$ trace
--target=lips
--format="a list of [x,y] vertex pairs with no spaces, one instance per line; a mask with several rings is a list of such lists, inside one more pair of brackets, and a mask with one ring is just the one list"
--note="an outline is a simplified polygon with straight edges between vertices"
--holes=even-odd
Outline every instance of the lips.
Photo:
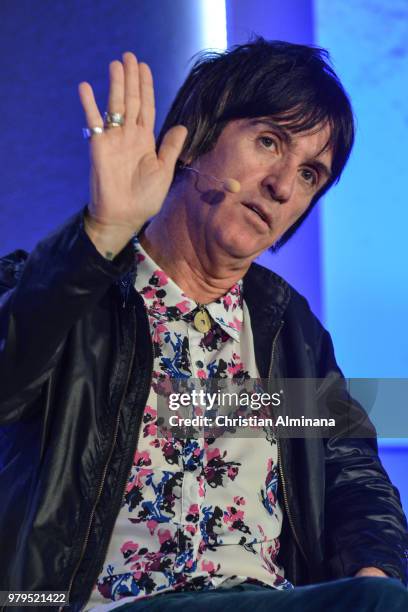
[[250,202],[243,202],[242,204],[246,207],[250,209],[258,215],[264,223],[265,223],[269,226],[270,225],[270,221],[269,217],[263,208],[259,204]]

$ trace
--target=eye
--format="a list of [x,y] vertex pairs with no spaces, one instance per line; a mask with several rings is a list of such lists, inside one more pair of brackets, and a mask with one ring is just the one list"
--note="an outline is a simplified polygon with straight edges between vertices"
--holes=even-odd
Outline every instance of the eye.
[[319,177],[316,171],[314,170],[309,169],[305,168],[307,169],[302,169],[301,172],[303,178],[308,184],[312,186],[316,186],[317,185],[319,181]]
[[276,139],[270,136],[261,136],[259,139],[263,147],[269,150],[277,149],[277,147],[278,143]]

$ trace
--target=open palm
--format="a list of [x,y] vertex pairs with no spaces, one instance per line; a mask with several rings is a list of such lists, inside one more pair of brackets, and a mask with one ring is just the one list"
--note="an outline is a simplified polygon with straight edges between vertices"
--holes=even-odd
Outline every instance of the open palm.
[[[156,155],[154,133],[155,109],[153,81],[150,69],[147,64],[138,62],[134,54],[127,51],[123,56],[123,62],[113,61],[110,65],[110,82],[108,112],[124,114],[124,126],[107,128],[100,134],[92,136],[90,143],[91,166],[90,179],[91,200],[88,209],[93,223],[105,228],[125,228],[131,233],[137,232],[147,219],[159,211],[170,187],[177,159],[181,152],[187,132],[185,126],[175,126],[168,131]],[[103,127],[104,122],[95,100],[92,88],[89,83],[83,82],[79,86],[79,95],[85,114],[88,127]]]

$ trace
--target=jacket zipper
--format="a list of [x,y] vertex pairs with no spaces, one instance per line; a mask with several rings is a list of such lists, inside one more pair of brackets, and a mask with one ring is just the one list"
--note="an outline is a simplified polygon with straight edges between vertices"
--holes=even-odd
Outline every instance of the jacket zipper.
[[[289,507],[285,476],[284,475],[282,463],[279,437],[277,437],[278,464],[279,472],[281,477],[283,494],[284,504],[285,508],[293,535],[301,553],[307,563],[307,558],[305,553],[301,545],[295,529],[293,518]],[[271,381],[273,364],[274,359],[276,346],[278,338],[284,325],[284,321],[282,320],[273,341],[272,348],[270,365],[268,375],[268,383],[272,382]]]
[[[150,393],[150,391],[152,378],[153,376],[153,363],[154,359],[153,350],[153,344],[150,336],[150,340],[152,348],[152,354],[150,374],[149,383],[148,388]],[[143,413],[141,419],[139,426],[136,444],[134,451],[136,451],[139,443],[140,437],[140,433],[141,425],[143,417]],[[121,498],[122,500],[125,494],[128,482],[128,478],[126,478],[125,483],[123,487],[122,496]],[[98,576],[99,576],[103,568],[104,563],[105,559],[103,558],[98,570],[97,575]],[[133,358],[132,356],[132,360],[133,362]],[[128,380],[129,382],[129,378],[128,376]]]
[[[68,587],[67,598],[68,601],[73,582],[77,573],[85,553],[90,533],[92,523],[95,513],[102,491],[108,468],[116,442],[119,427],[121,411],[128,386],[133,363],[135,351],[135,344],[133,343],[132,347],[131,358],[129,364],[125,386],[121,399],[116,419],[114,435],[108,458],[105,464],[100,484],[97,495],[89,520],[84,542],[81,550],[81,554],[76,566]],[[63,612],[65,606],[61,606],[58,612]]]

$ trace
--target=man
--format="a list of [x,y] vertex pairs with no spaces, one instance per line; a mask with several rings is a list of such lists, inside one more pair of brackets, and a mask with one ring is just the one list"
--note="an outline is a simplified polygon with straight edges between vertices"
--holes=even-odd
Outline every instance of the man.
[[270,430],[261,431],[256,438],[159,437],[158,400],[172,380],[317,378],[330,390],[338,389],[336,407],[344,406],[344,387],[329,335],[311,313],[306,301],[280,277],[251,263],[264,249],[284,244],[322,194],[339,179],[354,141],[351,106],[323,51],[304,46],[258,40],[199,60],[175,99],[156,146],[153,135],[154,101],[151,72],[129,52],[111,65],[108,113],[103,121],[89,84],[81,83],[79,91],[87,122],[91,153],[91,198],[87,209],[38,245],[28,258],[21,251],[3,260],[1,335],[1,417],[3,425],[2,590],[68,591],[71,610],[125,608],[136,610],[235,610],[362,609],[403,610],[406,605],[406,523],[398,494],[381,465],[375,440],[346,437],[280,439]]

